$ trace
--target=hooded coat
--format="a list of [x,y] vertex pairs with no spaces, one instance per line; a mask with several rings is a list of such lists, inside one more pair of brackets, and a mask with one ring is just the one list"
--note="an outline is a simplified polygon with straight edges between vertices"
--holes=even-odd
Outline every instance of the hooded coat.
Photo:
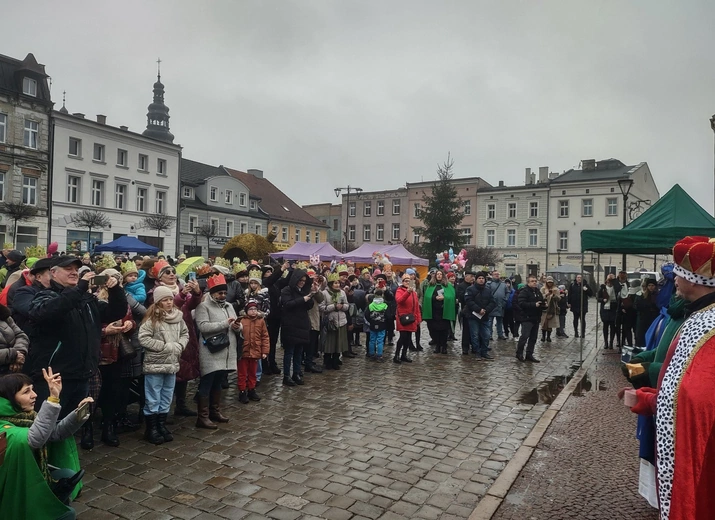
[[308,312],[314,305],[314,299],[312,298],[307,301],[303,298],[310,294],[311,284],[307,280],[302,289],[298,288],[297,285],[302,276],[307,278],[307,271],[302,269],[294,269],[290,276],[288,285],[281,290],[281,307],[282,311],[281,320],[281,343],[284,344],[305,345],[310,343],[311,322]]

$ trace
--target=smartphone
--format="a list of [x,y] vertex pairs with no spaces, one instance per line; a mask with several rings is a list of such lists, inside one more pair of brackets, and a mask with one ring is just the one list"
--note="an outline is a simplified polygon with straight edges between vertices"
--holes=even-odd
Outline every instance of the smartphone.
[[96,275],[92,280],[92,284],[96,286],[100,286],[106,284],[108,279],[108,275]]
[[86,421],[89,417],[89,402],[86,402],[76,409],[77,416],[80,422],[82,422]]
[[187,277],[187,281],[195,281],[196,279],[196,272],[192,272],[194,271],[190,272],[189,272]]

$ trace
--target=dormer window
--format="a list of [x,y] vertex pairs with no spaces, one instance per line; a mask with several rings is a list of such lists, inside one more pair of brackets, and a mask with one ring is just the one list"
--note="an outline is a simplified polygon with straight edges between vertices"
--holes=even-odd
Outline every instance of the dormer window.
[[23,94],[28,95],[33,97],[37,97],[37,81],[31,78],[25,77],[23,79]]
[[193,189],[190,187],[183,187],[183,198],[187,198],[188,199],[193,198]]
[[255,211],[257,208],[257,204],[255,200],[251,200],[250,203],[250,210]]

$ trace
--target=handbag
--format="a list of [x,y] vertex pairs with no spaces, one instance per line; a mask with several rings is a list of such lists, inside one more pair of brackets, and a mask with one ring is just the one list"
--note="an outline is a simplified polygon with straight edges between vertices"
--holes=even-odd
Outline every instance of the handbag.
[[399,318],[400,323],[402,326],[406,326],[411,324],[415,322],[416,320],[415,313],[414,315],[415,306],[414,297],[413,300],[413,312],[411,313],[400,315]]
[[212,336],[204,338],[204,344],[207,348],[212,354],[217,353],[227,348],[230,344],[230,340],[228,335],[225,331]]
[[128,338],[127,338],[125,334],[121,334],[119,339],[118,350],[118,354],[120,359],[124,359],[132,357],[136,354],[137,350],[135,343]]

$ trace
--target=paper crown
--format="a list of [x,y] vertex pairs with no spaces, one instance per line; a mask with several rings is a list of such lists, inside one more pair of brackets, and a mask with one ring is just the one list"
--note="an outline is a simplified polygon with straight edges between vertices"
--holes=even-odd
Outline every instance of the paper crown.
[[25,248],[25,256],[28,258],[34,257],[35,258],[43,258],[47,257],[47,252],[45,247],[38,245]]
[[223,274],[217,274],[219,275],[210,276],[207,280],[207,286],[210,293],[227,289],[227,283]]
[[138,270],[134,261],[128,261],[121,264],[121,273],[123,277],[133,273],[137,273],[138,275]]
[[248,271],[247,266],[245,263],[234,263],[232,267],[234,274],[244,273]]
[[153,277],[157,279],[160,278],[161,272],[165,269],[171,267],[169,263],[165,260],[159,260],[155,262],[151,270]]
[[240,263],[241,261],[239,257],[234,257],[232,261],[232,263]]
[[164,252],[163,251],[159,251],[157,254],[157,257],[160,258],[165,258],[166,256]]
[[95,268],[98,272],[104,269],[111,269],[109,268],[116,269],[117,267],[117,263],[112,255],[102,255],[95,263]]
[[205,263],[197,265],[194,270],[198,276],[200,276],[208,274],[211,272],[211,266],[206,263]]
[[310,268],[310,265],[305,261],[301,261],[296,263],[295,268],[298,269],[306,270]]
[[259,269],[251,269],[249,272],[249,282],[252,281],[256,281],[260,283],[262,282],[262,271]]
[[214,263],[216,265],[217,265],[229,268],[231,267],[231,263],[229,260],[222,257],[216,257]]
[[338,273],[332,273],[328,275],[327,279],[328,283],[332,283],[340,280],[340,277]]
[[342,273],[347,273],[348,269],[348,267],[344,264],[340,263],[342,264],[338,264],[335,269],[335,272],[339,274]]
[[708,237],[700,236],[688,236],[676,243],[673,249],[673,256],[675,264],[673,271],[676,275],[680,276],[693,283],[708,286],[715,287],[715,262],[713,259],[715,256],[715,240]]

